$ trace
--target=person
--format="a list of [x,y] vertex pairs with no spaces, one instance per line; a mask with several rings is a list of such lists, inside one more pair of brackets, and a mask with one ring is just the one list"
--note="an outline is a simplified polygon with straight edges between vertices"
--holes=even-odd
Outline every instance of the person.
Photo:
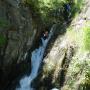
[[64,3],[63,8],[64,6],[64,13],[63,11],[64,17],[64,18],[67,22],[71,14],[70,10],[71,12],[71,8],[69,3]]
[[43,30],[40,40],[39,44],[40,43],[41,46],[42,44],[42,39],[46,40],[48,37],[49,32],[46,30],[44,32]]
[[68,4],[67,2],[66,7],[67,12],[70,12],[71,9],[69,3]]
[[48,38],[48,31],[45,31],[43,34],[42,38],[45,40]]

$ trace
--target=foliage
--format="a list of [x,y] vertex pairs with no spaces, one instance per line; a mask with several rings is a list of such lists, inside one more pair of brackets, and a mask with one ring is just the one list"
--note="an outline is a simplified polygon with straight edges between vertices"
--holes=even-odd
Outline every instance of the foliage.
[[70,3],[71,11],[71,17],[75,16],[76,12],[78,12],[81,8],[83,0],[24,0],[24,3],[28,5],[29,7],[30,5],[31,10],[32,8],[34,12],[32,13],[35,13],[39,15],[42,19],[42,20],[44,23],[45,24],[50,24],[60,22],[64,20],[63,18],[65,17],[63,17],[64,11],[63,13],[64,9],[63,5],[66,3],[66,4],[69,3]]
[[89,66],[90,62],[90,59],[89,59],[84,63],[86,64],[85,71],[85,80],[84,84],[86,84],[90,85],[90,64]]
[[83,41],[84,45],[83,45],[85,50],[89,50],[90,52],[90,26],[85,26],[83,30],[84,35],[83,33],[84,36]]
[[83,88],[87,88],[87,84],[89,87],[90,83],[90,67],[89,62],[90,64],[90,59],[86,58],[88,59],[84,59],[84,55],[82,58],[78,55],[78,56],[73,57],[73,59],[70,64],[68,70],[66,78],[67,76],[66,80],[67,78],[66,83],[66,84],[63,88],[62,90],[67,90],[65,89],[70,90],[88,90]]
[[[67,33],[66,34],[68,37],[69,42],[72,41],[74,41],[76,46],[76,43],[79,48],[77,48],[77,49],[74,56],[73,57],[71,63],[70,62],[68,70],[67,72],[65,86],[61,89],[64,90],[89,90],[90,88],[90,22],[88,21],[80,28],[78,29],[80,30],[77,30],[73,27],[70,26],[68,29]],[[84,52],[81,51],[84,50]]]
[[[60,16],[59,12],[60,14],[59,9],[61,10],[62,4],[61,6],[61,1],[59,0],[34,0],[36,1],[32,0],[27,0],[27,2],[30,6],[31,7],[32,6],[35,12],[33,13],[37,13],[36,12],[40,14],[42,19],[44,23],[48,23],[48,24],[53,22],[57,20],[55,19],[59,20],[57,18],[61,17]],[[57,14],[58,14],[58,15],[57,16]]]
[[73,0],[73,3],[71,5],[71,12],[72,14],[71,13],[72,17],[73,17],[83,9],[84,0]]
[[4,27],[3,28],[8,26],[9,24],[9,23],[6,19],[2,18],[0,18],[0,27]]
[[4,35],[0,34],[0,46],[1,46],[5,45],[6,41],[6,37],[5,39]]

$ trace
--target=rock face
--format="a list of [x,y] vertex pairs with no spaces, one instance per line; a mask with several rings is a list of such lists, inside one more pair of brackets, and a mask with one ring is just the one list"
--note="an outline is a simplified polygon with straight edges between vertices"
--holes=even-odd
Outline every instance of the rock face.
[[[21,72],[19,71],[24,69],[19,69],[24,67],[25,66],[21,65],[21,68],[19,64],[23,62],[24,62],[28,63],[25,60],[25,59],[27,55],[27,51],[30,50],[35,41],[36,40],[38,39],[41,31],[41,26],[39,29],[38,26],[35,22],[35,18],[33,21],[32,14],[33,11],[29,11],[31,10],[23,4],[21,0],[0,0],[0,76],[1,80],[0,80],[1,82],[0,83],[4,83],[5,85],[5,82],[10,81],[7,79],[11,79],[11,77],[16,76],[17,72]],[[0,84],[1,86],[0,90],[2,89],[3,90],[2,86],[4,85]],[[14,72],[14,68],[16,68],[15,71]],[[19,67],[17,68],[15,67]],[[13,72],[13,76],[12,74]],[[18,66],[17,65],[18,63]]]

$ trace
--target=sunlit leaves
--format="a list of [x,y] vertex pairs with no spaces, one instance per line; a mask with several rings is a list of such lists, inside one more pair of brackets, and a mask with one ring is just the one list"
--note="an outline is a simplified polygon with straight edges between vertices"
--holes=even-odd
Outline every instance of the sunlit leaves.
[[90,50],[90,27],[86,27],[84,30],[84,42],[85,48],[86,50]]

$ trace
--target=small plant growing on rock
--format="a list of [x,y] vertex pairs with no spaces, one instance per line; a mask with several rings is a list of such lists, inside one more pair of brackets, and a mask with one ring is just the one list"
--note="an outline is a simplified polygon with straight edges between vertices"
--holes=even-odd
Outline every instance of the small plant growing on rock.
[[6,41],[6,37],[5,39],[4,35],[0,34],[0,46],[1,46],[5,45]]
[[0,27],[3,28],[8,27],[9,23],[6,19],[0,18]]

